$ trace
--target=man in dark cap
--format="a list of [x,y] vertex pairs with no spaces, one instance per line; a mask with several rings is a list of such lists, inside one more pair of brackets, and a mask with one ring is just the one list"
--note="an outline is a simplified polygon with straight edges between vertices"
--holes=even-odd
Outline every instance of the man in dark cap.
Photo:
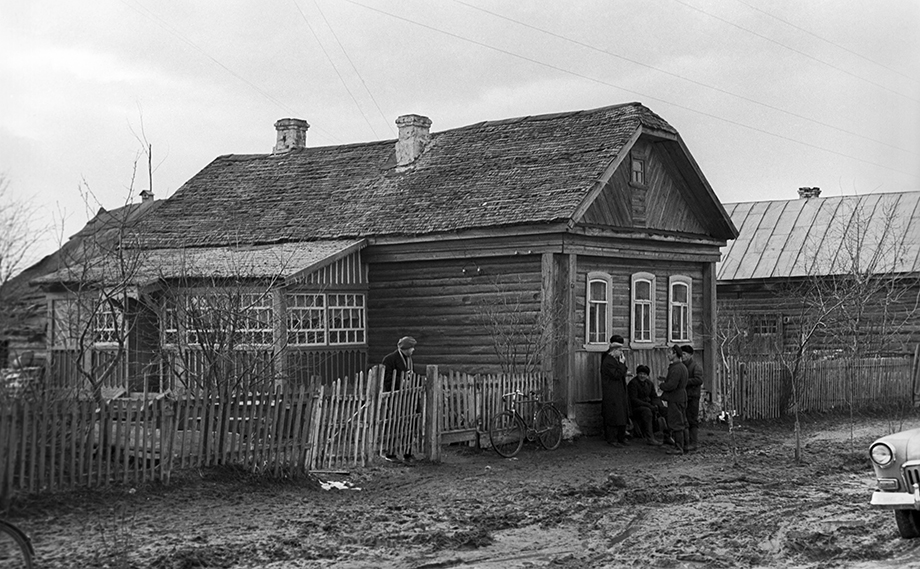
[[654,437],[654,425],[658,415],[661,402],[654,386],[650,379],[650,370],[648,366],[640,365],[636,369],[636,376],[629,382],[628,387],[629,398],[633,419],[641,435],[649,445],[659,446],[663,443],[657,441]]
[[629,403],[626,380],[627,368],[623,352],[624,340],[622,336],[614,335],[610,338],[609,349],[602,359],[601,369],[602,414],[604,427],[604,435],[608,444],[617,447],[622,447],[626,445],[626,429],[629,418]]
[[398,390],[401,382],[407,373],[414,373],[412,357],[417,342],[412,336],[405,336],[398,341],[397,346],[397,350],[389,354],[383,358],[382,363],[385,369],[383,381],[383,391]]
[[686,366],[682,363],[683,351],[675,344],[669,348],[667,352],[669,364],[666,380],[658,386],[662,392],[661,398],[667,402],[667,419],[668,427],[675,442],[675,448],[668,451],[668,454],[674,454],[683,455],[687,446],[688,438],[686,416],[686,404],[687,400],[686,389],[688,378],[688,372]]
[[687,393],[687,405],[686,414],[688,426],[689,443],[686,449],[688,453],[698,450],[698,439],[699,411],[703,379],[702,368],[693,358],[694,348],[689,345],[684,345],[680,347],[683,354],[682,360],[688,371],[688,380],[686,389]]

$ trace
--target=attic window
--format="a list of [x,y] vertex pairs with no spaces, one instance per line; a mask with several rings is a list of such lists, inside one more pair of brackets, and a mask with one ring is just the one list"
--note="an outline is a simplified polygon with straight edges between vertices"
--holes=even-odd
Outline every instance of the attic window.
[[646,185],[646,164],[644,159],[633,156],[631,162],[631,183],[639,185]]

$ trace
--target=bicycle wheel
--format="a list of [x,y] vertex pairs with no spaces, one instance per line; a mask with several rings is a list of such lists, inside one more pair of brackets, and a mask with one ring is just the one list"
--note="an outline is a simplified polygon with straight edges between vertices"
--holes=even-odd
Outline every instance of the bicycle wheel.
[[516,415],[510,411],[504,411],[493,417],[490,423],[489,434],[490,442],[494,450],[500,455],[507,458],[511,458],[519,452],[523,444],[525,437],[525,427],[523,421]]
[[15,526],[6,522],[0,521],[0,569],[32,569],[32,562],[33,550],[30,542],[27,536]]
[[537,437],[541,445],[548,450],[554,450],[560,445],[562,438],[562,413],[551,404],[544,404],[539,410],[536,416],[534,426]]

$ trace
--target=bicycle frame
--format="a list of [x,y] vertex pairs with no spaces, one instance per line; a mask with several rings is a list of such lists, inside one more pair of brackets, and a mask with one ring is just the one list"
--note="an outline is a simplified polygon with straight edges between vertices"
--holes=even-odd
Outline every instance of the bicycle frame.
[[[507,409],[513,413],[522,420],[525,426],[528,440],[533,441],[536,434],[534,426],[536,422],[537,415],[540,409],[545,403],[536,391],[532,391],[530,395],[531,399],[523,399],[525,394],[519,390],[502,395],[502,398],[508,402]],[[533,404],[533,409],[529,422],[518,409],[518,404]]]

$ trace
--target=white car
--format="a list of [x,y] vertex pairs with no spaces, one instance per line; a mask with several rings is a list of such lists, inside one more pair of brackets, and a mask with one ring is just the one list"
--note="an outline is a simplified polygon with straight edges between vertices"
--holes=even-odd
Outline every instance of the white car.
[[885,436],[871,444],[869,450],[877,480],[877,490],[872,494],[871,505],[875,507],[893,510],[901,538],[920,538],[920,427]]

